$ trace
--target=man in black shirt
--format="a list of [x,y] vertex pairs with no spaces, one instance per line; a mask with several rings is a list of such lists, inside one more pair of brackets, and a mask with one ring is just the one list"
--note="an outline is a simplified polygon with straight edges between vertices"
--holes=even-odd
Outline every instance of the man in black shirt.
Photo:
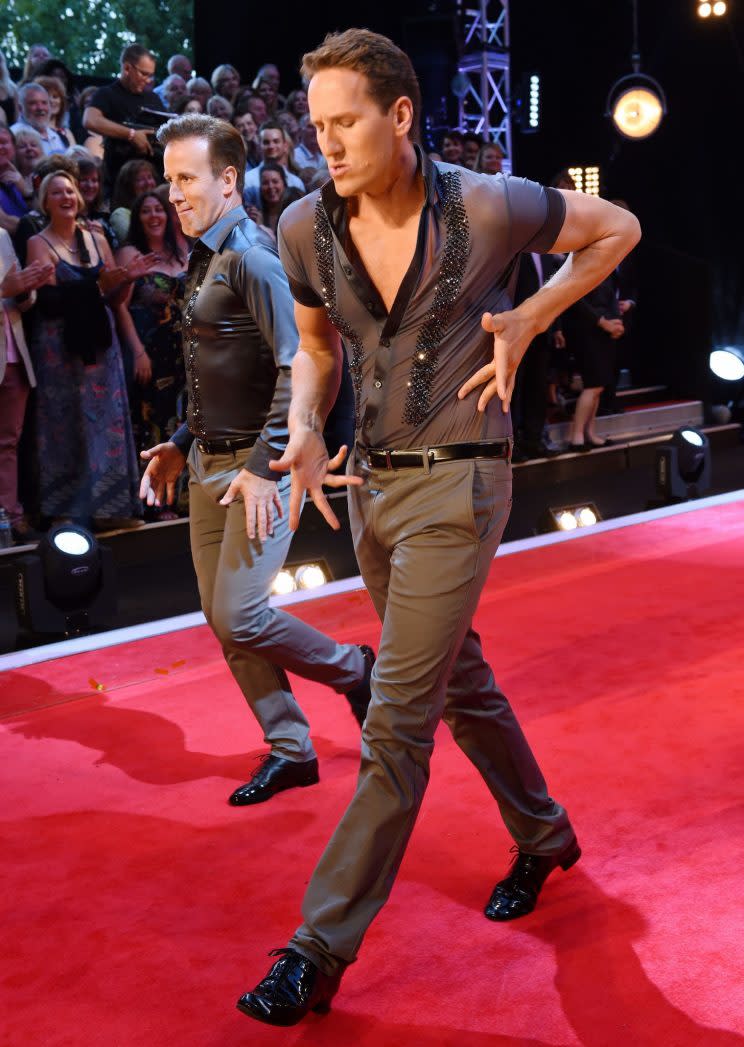
[[139,156],[153,158],[162,171],[161,152],[154,154],[153,144],[150,139],[156,129],[144,128],[139,129],[130,125],[143,123],[141,112],[143,107],[159,111],[163,109],[162,102],[152,89],[156,66],[154,55],[141,45],[133,44],[124,49],[121,56],[121,70],[118,78],[97,90],[83,116],[83,125],[87,130],[104,136],[104,178],[107,191],[111,191],[117,174],[125,162]]

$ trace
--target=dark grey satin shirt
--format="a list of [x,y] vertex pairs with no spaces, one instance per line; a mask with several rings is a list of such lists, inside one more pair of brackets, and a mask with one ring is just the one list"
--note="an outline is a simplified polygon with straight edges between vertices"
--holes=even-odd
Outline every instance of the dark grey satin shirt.
[[431,160],[416,147],[426,189],[415,253],[389,314],[349,238],[346,202],[336,194],[333,182],[288,207],[279,222],[279,251],[295,299],[308,307],[323,307],[340,333],[348,355],[356,392],[358,443],[365,447],[407,448],[496,439],[510,435],[512,423],[495,397],[483,414],[477,411],[478,390],[460,402],[456,394],[465,381],[493,357],[493,339],[480,328],[482,313],[509,310],[519,253],[551,251],[565,218],[565,201],[559,192],[521,178],[485,175]]
[[174,436],[174,441],[185,452],[195,436],[214,441],[256,435],[257,442],[246,454],[245,468],[262,477],[276,480],[278,475],[269,469],[268,462],[281,456],[288,440],[287,416],[291,395],[291,366],[298,344],[292,297],[276,249],[240,206],[231,210],[196,241],[190,257],[183,308],[182,331],[188,390],[188,432],[184,426]]

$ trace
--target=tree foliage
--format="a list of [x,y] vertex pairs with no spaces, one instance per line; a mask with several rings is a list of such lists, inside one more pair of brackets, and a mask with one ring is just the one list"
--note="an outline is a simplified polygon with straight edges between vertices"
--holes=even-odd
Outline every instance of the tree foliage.
[[158,74],[165,75],[164,63],[172,53],[192,53],[193,25],[193,0],[61,0],[57,3],[45,3],[38,0],[0,0],[0,45],[10,66],[22,67],[29,47],[33,43],[44,43],[53,55],[62,59],[71,71],[99,76],[115,76],[119,70],[119,56],[123,46],[136,41],[151,49],[159,59]]

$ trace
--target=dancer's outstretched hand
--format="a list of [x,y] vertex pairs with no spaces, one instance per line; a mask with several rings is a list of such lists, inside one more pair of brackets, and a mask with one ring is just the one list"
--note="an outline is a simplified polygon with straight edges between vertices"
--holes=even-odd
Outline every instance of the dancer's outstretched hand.
[[281,458],[270,463],[270,468],[278,472],[291,471],[291,483],[289,525],[291,530],[296,530],[299,523],[303,494],[307,491],[328,524],[336,531],[341,526],[322,489],[323,485],[336,488],[352,485],[360,485],[364,482],[361,477],[336,474],[332,472],[344,462],[348,449],[346,445],[342,446],[336,456],[329,461],[326,446],[322,434],[314,430],[306,429],[292,435]]

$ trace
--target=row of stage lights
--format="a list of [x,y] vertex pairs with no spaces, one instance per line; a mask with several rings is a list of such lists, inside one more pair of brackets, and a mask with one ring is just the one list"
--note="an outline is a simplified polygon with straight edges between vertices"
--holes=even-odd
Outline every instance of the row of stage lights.
[[576,190],[585,194],[599,196],[600,192],[600,171],[599,167],[595,165],[589,166],[573,166],[568,168],[568,172],[573,180]]
[[717,17],[722,17],[727,11],[727,4],[722,0],[718,0],[712,3],[704,0],[698,4],[697,13],[700,18],[706,19],[712,16]]
[[[656,500],[648,504],[648,508],[659,507],[700,497],[707,493],[711,484],[711,457],[709,441],[705,433],[699,429],[687,426],[677,429],[667,441],[656,449],[655,466]],[[601,522],[603,518],[597,505],[591,501],[577,504],[546,508],[538,523],[538,532],[571,532],[592,527]]]
[[[35,636],[76,635],[113,626],[116,617],[117,589],[112,550],[99,544],[91,531],[74,524],[53,527],[43,538],[35,552],[16,561],[16,606],[19,623]],[[660,506],[699,497],[709,491],[711,480],[710,449],[706,433],[691,427],[683,427],[675,432],[656,452],[656,487]],[[603,518],[597,503],[587,502],[546,508],[538,522],[535,533],[572,532],[596,526]],[[295,591],[318,589],[332,580],[331,569],[322,561],[286,566],[276,575],[271,591],[276,595],[287,595]],[[731,350],[719,350],[733,359],[720,360],[732,375],[735,362],[738,381],[744,380],[744,353]]]

